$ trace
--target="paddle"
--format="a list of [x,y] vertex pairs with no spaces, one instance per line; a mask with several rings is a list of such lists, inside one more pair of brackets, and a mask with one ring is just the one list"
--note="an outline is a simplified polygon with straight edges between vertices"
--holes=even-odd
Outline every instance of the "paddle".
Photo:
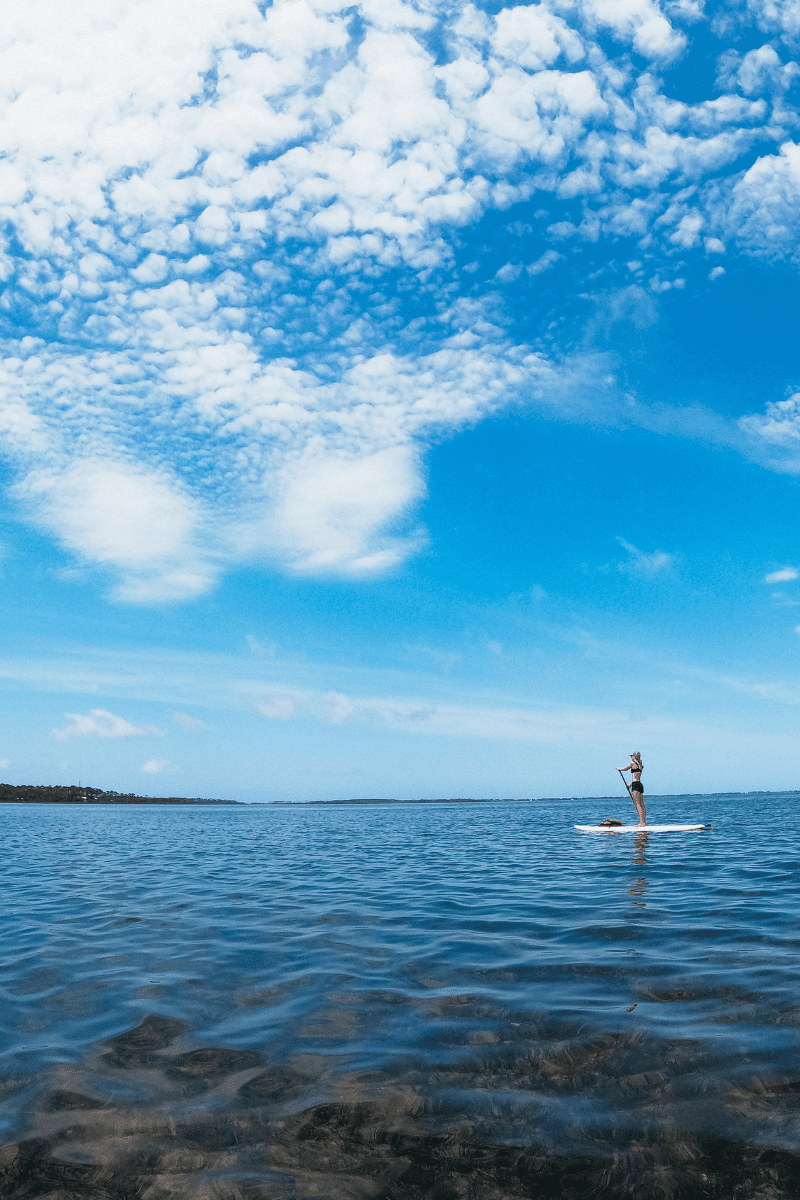
[[617,769],[625,786],[632,801],[633,799],[631,789],[628,784],[621,769]]

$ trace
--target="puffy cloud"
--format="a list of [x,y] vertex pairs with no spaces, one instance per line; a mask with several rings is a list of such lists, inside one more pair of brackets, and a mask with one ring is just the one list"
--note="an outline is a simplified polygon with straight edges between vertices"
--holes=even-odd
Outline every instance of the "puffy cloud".
[[492,52],[499,57],[529,70],[538,71],[550,66],[563,54],[569,63],[575,63],[584,57],[585,52],[582,39],[562,18],[552,13],[545,5],[537,4],[502,9],[497,13],[490,45]]
[[785,142],[780,148],[778,154],[761,156],[742,176],[732,189],[729,209],[723,218],[728,235],[745,247],[770,258],[787,255],[796,258],[797,227],[800,220],[800,147],[793,142]]
[[406,539],[377,538],[397,514],[407,509],[421,496],[422,484],[414,456],[406,445],[355,458],[314,457],[313,452],[300,463],[288,482],[274,513],[275,541],[283,543],[287,564],[297,571],[317,573],[346,566],[350,574],[366,575],[385,570],[402,560],[414,543]]
[[163,736],[163,731],[152,725],[136,725],[123,718],[103,709],[92,709],[89,715],[69,713],[65,714],[72,724],[51,731],[53,736],[60,740],[78,736],[95,736],[114,739],[129,737],[140,737]]
[[800,474],[800,392],[782,401],[767,403],[763,413],[745,415],[738,420],[738,427],[745,436],[752,457],[775,470],[790,474]]
[[215,571],[191,545],[198,520],[195,503],[167,477],[128,464],[96,459],[83,462],[75,459],[65,471],[32,471],[15,493],[32,511],[35,520],[84,561],[115,568],[123,577],[115,592],[122,600],[180,600],[204,592],[215,577]]
[[796,568],[786,567],[773,572],[769,573],[764,576],[764,583],[774,584],[792,581],[800,577],[800,573]]
[[726,51],[719,60],[718,82],[720,86],[727,89],[734,88],[749,96],[775,89],[783,90],[791,86],[800,72],[800,68],[794,61],[784,64],[772,45],[766,44],[762,47],[749,51],[743,57],[734,50]]
[[551,249],[543,253],[540,257],[525,268],[529,275],[536,275],[548,270],[557,263],[562,256],[556,251]]
[[612,31],[620,40],[634,48],[637,52],[650,59],[670,59],[679,54],[686,44],[686,38],[680,33],[675,31],[657,4],[649,0],[586,0],[585,11],[598,26]]
[[697,213],[690,213],[681,217],[675,231],[670,237],[670,241],[686,249],[694,246],[699,240],[699,234],[703,224],[703,218]]
[[800,5],[797,0],[748,0],[747,7],[759,27],[765,31],[781,33],[790,44],[794,43],[800,31]]

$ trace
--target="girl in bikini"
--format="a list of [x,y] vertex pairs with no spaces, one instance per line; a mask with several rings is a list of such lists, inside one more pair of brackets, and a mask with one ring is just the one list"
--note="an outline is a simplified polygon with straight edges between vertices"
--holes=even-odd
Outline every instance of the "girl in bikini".
[[631,752],[631,762],[625,768],[617,768],[621,771],[631,771],[632,781],[630,787],[631,796],[639,818],[639,825],[646,826],[646,811],[643,797],[644,793],[640,778],[643,768],[640,752]]

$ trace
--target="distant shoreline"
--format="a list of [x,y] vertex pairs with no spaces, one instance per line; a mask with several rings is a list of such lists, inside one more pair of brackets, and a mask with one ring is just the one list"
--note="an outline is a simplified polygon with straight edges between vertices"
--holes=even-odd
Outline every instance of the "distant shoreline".
[[[17,785],[0,784],[0,803],[89,804],[251,807],[294,807],[380,805],[535,803],[554,802],[570,803],[605,802],[624,802],[627,798],[619,795],[591,796],[556,796],[515,798],[469,797],[435,798],[360,798],[300,801],[261,801],[245,802],[223,799],[141,796],[131,793],[120,793],[82,786]],[[766,795],[783,796],[800,795],[800,790],[761,791],[738,792],[661,794],[648,793],[648,800],[683,799],[753,798]]]
[[[265,806],[284,806],[303,807],[329,805],[410,804],[462,804],[568,802],[572,803],[593,801],[624,802],[628,797],[615,794],[596,796],[555,796],[516,798],[425,798],[421,799],[407,798],[398,799],[386,798],[369,798],[303,801],[285,801],[255,802]],[[648,801],[662,799],[710,799],[728,797],[753,797],[769,795],[800,795],[800,790],[781,790],[771,791],[762,789],[758,791],[710,793],[683,793],[647,794]]]
[[66,786],[54,785],[20,785],[0,784],[0,803],[50,803],[73,804],[136,804],[237,806],[246,807],[241,802],[218,799],[171,797],[144,797],[131,793],[121,793],[77,785]]

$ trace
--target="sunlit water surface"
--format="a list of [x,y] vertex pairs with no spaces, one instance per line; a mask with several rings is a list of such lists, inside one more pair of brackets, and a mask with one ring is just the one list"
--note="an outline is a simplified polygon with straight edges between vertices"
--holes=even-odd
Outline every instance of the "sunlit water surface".
[[794,1197],[800,1194],[800,883],[796,794],[647,800],[651,820],[713,823],[699,834],[580,835],[572,825],[626,813],[626,805],[607,801],[248,808],[3,805],[0,1092],[0,1195],[6,1197],[264,1200],[274,1197],[500,1198],[517,1196]]

